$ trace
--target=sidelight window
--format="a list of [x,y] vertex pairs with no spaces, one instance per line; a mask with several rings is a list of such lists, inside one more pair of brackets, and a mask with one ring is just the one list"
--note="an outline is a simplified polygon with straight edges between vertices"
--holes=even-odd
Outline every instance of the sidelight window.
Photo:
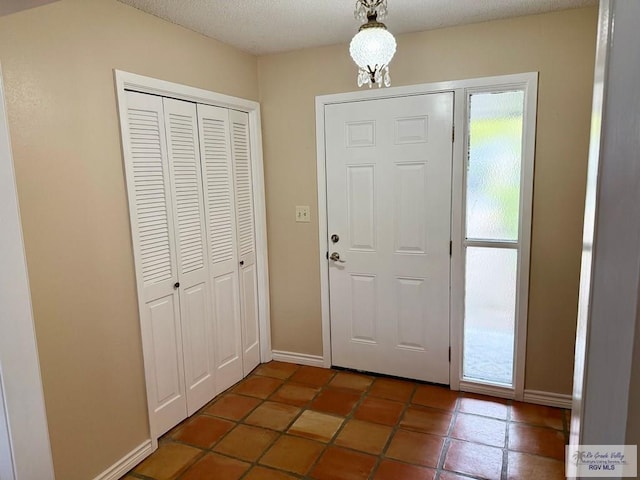
[[464,235],[463,239],[465,280],[464,307],[463,380],[493,384],[510,388],[514,385],[514,367],[519,297],[518,284],[522,242],[522,224],[523,147],[525,132],[525,91],[521,89],[470,92],[467,97],[468,133],[465,180]]

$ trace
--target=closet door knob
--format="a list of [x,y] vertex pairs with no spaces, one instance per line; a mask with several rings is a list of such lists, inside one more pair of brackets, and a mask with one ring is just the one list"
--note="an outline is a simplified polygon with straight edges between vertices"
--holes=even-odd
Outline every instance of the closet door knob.
[[244,265],[244,261],[242,260],[239,262],[240,266],[243,266]]
[[178,282],[176,282],[173,287],[174,289],[178,289],[180,287],[180,283]]

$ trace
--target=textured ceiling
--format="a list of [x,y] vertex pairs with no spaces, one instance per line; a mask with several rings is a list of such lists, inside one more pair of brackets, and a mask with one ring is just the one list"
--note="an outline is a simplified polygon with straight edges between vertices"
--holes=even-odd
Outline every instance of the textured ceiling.
[[[355,0],[119,0],[121,2],[254,54],[266,54],[349,41],[357,30],[359,23],[353,16]],[[389,15],[385,22],[391,32],[396,34],[517,16],[527,15],[597,4],[597,0],[388,0]]]

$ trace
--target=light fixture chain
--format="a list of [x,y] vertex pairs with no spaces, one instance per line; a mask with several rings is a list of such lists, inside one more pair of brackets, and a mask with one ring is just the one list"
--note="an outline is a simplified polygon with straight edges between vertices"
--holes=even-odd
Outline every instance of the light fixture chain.
[[370,17],[375,15],[379,20],[383,20],[386,16],[388,12],[387,5],[387,0],[356,0],[354,15],[356,19],[365,22]]

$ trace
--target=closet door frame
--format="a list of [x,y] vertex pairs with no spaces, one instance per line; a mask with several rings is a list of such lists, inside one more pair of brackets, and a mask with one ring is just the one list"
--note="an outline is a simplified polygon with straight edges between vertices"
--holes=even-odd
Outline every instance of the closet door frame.
[[[258,300],[260,351],[260,359],[263,364],[272,359],[270,331],[270,316],[267,247],[265,198],[260,106],[257,102],[149,77],[114,69],[117,102],[120,124],[126,124],[126,90],[183,100],[195,103],[227,108],[247,113],[249,120],[249,126],[255,230]],[[153,450],[157,449],[157,436],[150,431]],[[124,158],[129,154],[123,147]]]

